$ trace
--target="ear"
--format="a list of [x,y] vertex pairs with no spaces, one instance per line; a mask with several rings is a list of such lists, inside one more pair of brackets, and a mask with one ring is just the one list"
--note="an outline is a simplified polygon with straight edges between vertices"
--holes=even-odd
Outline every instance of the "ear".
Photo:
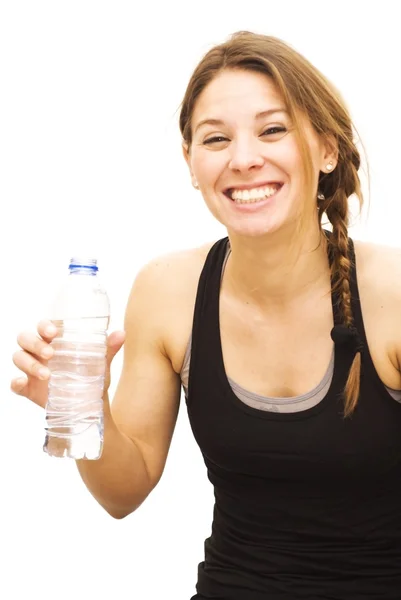
[[182,150],[184,158],[188,165],[189,159],[189,150],[188,143],[184,141],[182,141]]
[[182,149],[183,155],[189,169],[192,184],[195,189],[198,189],[198,185],[196,179],[192,170],[191,164],[190,149],[187,143],[183,141],[182,145]]
[[183,141],[182,144],[182,152],[185,160],[188,166],[192,177],[193,173],[192,175],[190,160],[190,149],[187,143],[188,142]]
[[339,153],[338,148],[338,143],[336,139],[333,135],[328,135],[323,138],[323,152],[321,170],[325,171],[327,164],[331,162],[333,166],[333,170],[335,168],[338,162],[338,157]]

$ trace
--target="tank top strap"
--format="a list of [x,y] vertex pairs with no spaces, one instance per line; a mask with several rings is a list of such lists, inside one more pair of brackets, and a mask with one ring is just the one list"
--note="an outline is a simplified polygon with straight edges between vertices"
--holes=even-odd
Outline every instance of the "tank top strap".
[[364,325],[357,278],[357,273],[355,251],[354,243],[351,238],[349,241],[349,258],[351,262],[350,287],[351,295],[351,304],[354,322],[354,325],[358,332],[361,340],[367,347],[367,339]]
[[188,381],[188,389],[189,391],[195,374],[199,356],[207,357],[209,365],[220,365],[219,349],[220,345],[219,312],[219,302],[222,270],[227,251],[229,240],[226,236],[216,242],[209,251],[199,279],[195,304],[192,333],[191,364]]

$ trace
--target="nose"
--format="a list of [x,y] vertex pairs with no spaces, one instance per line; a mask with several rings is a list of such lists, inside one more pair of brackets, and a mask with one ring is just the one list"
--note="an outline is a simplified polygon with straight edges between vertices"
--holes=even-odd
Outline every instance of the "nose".
[[240,172],[238,171],[244,172],[264,166],[265,159],[261,153],[260,142],[257,140],[238,140],[231,145],[231,155],[229,164],[229,168],[235,171]]

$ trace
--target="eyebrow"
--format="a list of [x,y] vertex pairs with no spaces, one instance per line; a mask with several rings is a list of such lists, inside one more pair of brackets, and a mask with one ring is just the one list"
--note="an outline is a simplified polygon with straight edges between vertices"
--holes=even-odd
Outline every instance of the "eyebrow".
[[[288,111],[285,108],[279,107],[273,108],[268,110],[257,113],[255,117],[256,120],[262,119],[277,113],[284,113],[288,115]],[[209,125],[220,126],[225,124],[223,120],[217,119],[204,119],[198,123],[195,129],[194,133],[201,127],[205,125]]]

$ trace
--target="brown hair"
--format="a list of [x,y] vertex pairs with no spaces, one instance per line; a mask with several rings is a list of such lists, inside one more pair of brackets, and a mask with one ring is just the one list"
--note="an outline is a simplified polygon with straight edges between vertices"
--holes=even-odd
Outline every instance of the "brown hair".
[[[338,151],[338,163],[332,172],[319,174],[318,195],[317,201],[318,217],[322,235],[322,216],[326,214],[332,226],[333,233],[328,240],[328,248],[332,257],[331,275],[334,290],[339,296],[343,324],[352,328],[353,318],[351,303],[350,280],[351,264],[348,247],[349,206],[348,199],[351,195],[357,196],[362,210],[363,198],[358,171],[360,164],[360,155],[353,139],[354,127],[344,101],[336,88],[305,58],[280,39],[248,32],[239,32],[232,35],[228,41],[212,48],[204,57],[193,72],[182,103],[179,122],[183,140],[190,149],[192,141],[192,126],[191,121],[196,102],[202,91],[222,70],[235,69],[253,71],[270,76],[281,93],[290,116],[304,165],[304,188],[309,199],[315,194],[312,161],[298,113],[306,115],[317,133],[328,140],[334,140]],[[344,409],[345,416],[351,415],[358,401],[360,385],[361,353],[357,352],[352,364],[344,391],[345,400]],[[300,218],[297,233],[302,232],[303,222]]]

